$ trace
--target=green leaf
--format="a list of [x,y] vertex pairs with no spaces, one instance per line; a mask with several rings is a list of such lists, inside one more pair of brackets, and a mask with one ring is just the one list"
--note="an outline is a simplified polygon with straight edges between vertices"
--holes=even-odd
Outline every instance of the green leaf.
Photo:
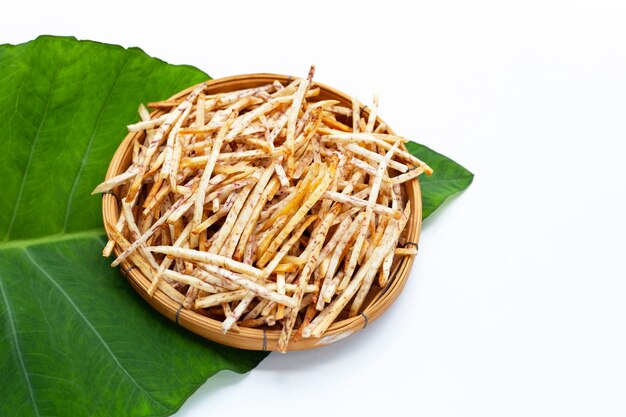
[[233,349],[205,341],[161,317],[139,297],[100,253],[105,242],[101,221],[101,200],[89,193],[103,178],[113,153],[125,135],[125,126],[137,120],[136,112],[138,103],[163,99],[188,86],[207,79],[208,75],[192,67],[171,65],[146,55],[143,51],[70,38],[45,36],[21,45],[0,45],[0,175],[3,193],[0,202],[0,376],[0,416],[169,416],[209,377],[223,369],[245,372],[257,365],[267,354]]
[[427,163],[434,170],[433,174],[429,177],[425,175],[420,175],[419,179],[422,193],[423,219],[425,219],[437,209],[446,199],[455,194],[466,189],[472,182],[474,175],[464,167],[447,157],[434,151],[426,146],[409,141],[406,145],[410,153]]

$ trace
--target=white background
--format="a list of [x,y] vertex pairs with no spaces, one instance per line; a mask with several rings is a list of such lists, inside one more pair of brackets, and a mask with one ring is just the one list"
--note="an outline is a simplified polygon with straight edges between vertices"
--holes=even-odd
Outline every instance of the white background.
[[386,314],[362,332],[330,346],[311,351],[271,355],[248,375],[218,374],[193,395],[175,416],[242,415],[321,415],[518,416],[626,416],[626,241],[626,4],[618,1],[464,1],[396,2],[391,0],[348,2],[315,0],[307,2],[250,1],[122,3],[13,2],[4,6],[0,21],[0,43],[22,43],[42,34],[66,35],[136,47],[169,62],[195,65],[216,77],[253,72],[274,72],[305,76],[310,64],[317,64],[316,79],[367,101],[375,91],[381,96],[380,115],[398,132],[456,159],[476,174],[473,185],[430,218],[423,229],[419,254],[404,293]]

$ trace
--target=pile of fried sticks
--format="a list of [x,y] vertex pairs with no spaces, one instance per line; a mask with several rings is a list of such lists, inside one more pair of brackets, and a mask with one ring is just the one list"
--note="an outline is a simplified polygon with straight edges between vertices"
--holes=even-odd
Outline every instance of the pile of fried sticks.
[[132,162],[125,172],[100,184],[93,192],[116,192],[122,197],[118,223],[108,225],[110,239],[103,253],[109,257],[116,244],[121,252],[113,266],[128,258],[151,281],[150,296],[157,288],[183,306],[222,321],[222,332],[236,331],[239,326],[282,329],[278,349],[285,352],[290,338],[320,337],[345,309],[349,317],[359,313],[372,286],[386,287],[395,256],[412,256],[417,249],[397,247],[411,211],[403,184],[433,171],[423,162],[399,147],[406,139],[387,133],[387,126],[377,122],[377,97],[365,118],[361,106],[355,98],[351,109],[334,100],[315,100],[321,90],[312,82],[314,67],[307,78],[294,80],[285,86],[278,81],[255,88],[217,94],[206,94],[207,83],[200,84],[181,99],[150,103],[151,115],[143,105],[138,109],[142,121],[128,127],[130,132],[145,132],[133,142]]

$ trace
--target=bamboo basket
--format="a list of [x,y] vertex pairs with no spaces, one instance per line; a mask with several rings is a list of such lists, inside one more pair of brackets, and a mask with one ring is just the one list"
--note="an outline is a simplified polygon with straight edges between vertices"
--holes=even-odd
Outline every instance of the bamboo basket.
[[[226,345],[243,349],[277,351],[280,330],[240,327],[238,331],[232,329],[226,334],[222,333],[221,322],[183,307],[158,289],[151,298],[147,292],[152,280],[143,275],[138,268],[134,268],[131,260],[127,259],[120,264],[120,270],[137,292],[154,308],[164,316],[191,331],[205,338]],[[389,282],[384,289],[374,283],[359,315],[348,319],[345,310],[320,338],[302,338],[296,342],[290,340],[287,350],[298,350],[316,348],[339,340],[365,328],[389,308],[404,288],[414,260],[414,256],[396,256],[392,268]],[[211,80],[206,90],[209,94],[219,93],[260,86],[277,80],[284,84],[292,80],[291,76],[264,73],[256,73]],[[417,244],[420,234],[422,214],[421,192],[418,179],[403,183],[407,197],[413,208],[410,218],[404,230],[401,241]],[[129,133],[118,148],[108,168],[106,179],[111,178],[125,171],[131,162],[133,140],[143,138],[144,132]],[[102,206],[105,228],[109,238],[111,233],[106,223],[115,224],[120,214],[119,198],[114,194],[103,194]],[[317,99],[326,100],[333,99],[348,107],[352,105],[351,97],[331,87],[315,82],[321,91]],[[173,100],[188,95],[195,85],[171,97]],[[116,257],[122,252],[116,245],[115,250]],[[368,116],[368,108],[362,111]],[[382,120],[378,118],[376,123],[381,124]]]

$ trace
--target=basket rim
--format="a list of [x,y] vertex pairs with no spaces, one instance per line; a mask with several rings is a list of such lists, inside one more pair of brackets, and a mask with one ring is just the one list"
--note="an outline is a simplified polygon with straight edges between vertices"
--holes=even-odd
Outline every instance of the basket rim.
[[[238,332],[231,330],[225,336],[221,330],[221,322],[193,311],[185,309],[159,289],[150,297],[147,292],[151,281],[135,268],[130,260],[126,259],[120,265],[120,270],[134,288],[151,306],[174,322],[201,336],[219,343],[239,348],[255,350],[276,350],[280,330],[266,330],[255,328],[240,328]],[[287,350],[310,349],[328,344],[361,330],[374,321],[390,307],[402,291],[409,277],[415,256],[403,256],[390,274],[389,284],[365,306],[360,315],[334,322],[320,338],[311,337],[303,338],[296,342],[290,339]],[[213,79],[206,81],[208,90],[228,86],[224,91],[228,91],[231,84],[251,83],[261,85],[274,81],[287,82],[297,78],[290,75],[267,73],[249,73]],[[404,183],[407,193],[407,198],[412,204],[411,216],[404,232],[409,241],[418,243],[421,232],[422,220],[421,188],[418,179]],[[131,132],[126,135],[112,158],[106,174],[107,180],[127,169],[122,163],[128,152],[132,150],[132,143],[143,132]],[[118,197],[114,193],[103,194],[102,207],[103,222],[108,238],[112,237],[108,224],[114,224],[119,216]],[[344,101],[349,101],[351,96],[325,84],[316,81],[312,83],[326,93],[339,97]],[[174,100],[186,95],[201,83],[197,83],[171,96],[167,100]],[[117,257],[121,252],[116,244],[114,251]],[[360,110],[368,116],[369,108],[365,107]],[[385,123],[381,118],[377,117],[376,123]],[[247,88],[232,86],[231,90]],[[390,133],[395,134],[391,127],[387,126]],[[401,144],[402,149],[406,150],[405,144]]]

